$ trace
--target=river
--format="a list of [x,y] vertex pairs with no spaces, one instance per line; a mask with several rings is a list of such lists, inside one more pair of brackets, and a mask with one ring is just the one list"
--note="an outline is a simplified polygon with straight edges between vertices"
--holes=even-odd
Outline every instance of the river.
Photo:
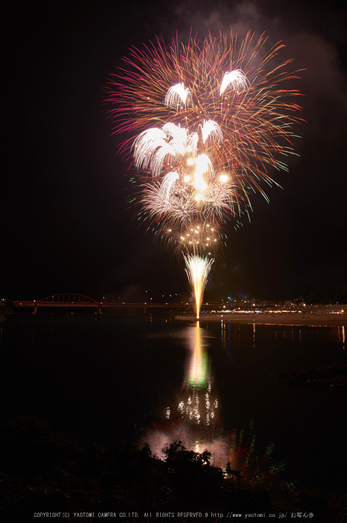
[[95,442],[109,447],[126,440],[135,441],[140,445],[148,442],[153,453],[160,457],[163,445],[180,439],[186,447],[201,452],[210,450],[214,465],[225,466],[228,460],[235,469],[243,467],[240,447],[252,446],[254,461],[268,455],[271,446],[273,462],[286,462],[285,474],[288,481],[296,481],[300,486],[339,488],[346,482],[345,426],[347,387],[291,387],[287,376],[317,367],[346,362],[345,330],[343,326],[323,327],[240,324],[225,322],[197,322],[177,320],[173,317],[92,315],[48,315],[12,316],[0,326],[1,396],[2,420],[10,420],[16,415],[31,414],[50,421],[55,429],[85,444]]

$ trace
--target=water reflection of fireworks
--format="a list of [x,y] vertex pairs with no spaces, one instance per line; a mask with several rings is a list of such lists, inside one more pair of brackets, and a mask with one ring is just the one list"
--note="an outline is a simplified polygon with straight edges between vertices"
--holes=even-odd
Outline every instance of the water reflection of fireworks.
[[232,430],[225,432],[221,426],[219,411],[220,407],[217,394],[214,390],[214,380],[206,344],[206,332],[198,323],[194,327],[188,327],[184,333],[189,343],[189,354],[187,360],[184,381],[175,404],[166,407],[161,420],[153,423],[153,427],[141,440],[140,445],[149,444],[152,454],[161,459],[166,459],[163,449],[180,440],[186,449],[200,454],[207,450],[211,455],[211,465],[222,468],[226,476],[240,478],[250,486],[254,486],[274,480],[283,468],[283,464],[274,461],[272,457],[273,445],[268,445],[264,452],[257,447],[256,436],[252,422],[245,426],[240,423]]
[[204,346],[203,328],[202,330],[198,321],[196,326],[190,329],[190,336],[189,340],[190,348],[190,354],[187,360],[185,378],[183,387],[186,392],[186,398],[179,401],[178,406],[178,412],[181,418],[189,422],[205,425],[207,427],[211,424],[215,417],[216,410],[218,409],[218,398],[212,399],[212,388],[213,378],[210,367],[210,363],[207,352]]
[[217,437],[219,422],[219,404],[217,396],[213,391],[213,376],[210,365],[210,361],[205,344],[205,332],[198,323],[194,327],[190,327],[185,331],[189,344],[189,351],[186,363],[185,377],[176,404],[166,408],[165,413],[166,421],[158,426],[158,430],[154,431],[147,435],[151,442],[150,446],[156,448],[152,452],[161,454],[163,446],[177,439],[181,440],[185,447],[198,452],[202,452],[207,448],[213,455],[213,462],[220,464],[227,455],[226,444]]

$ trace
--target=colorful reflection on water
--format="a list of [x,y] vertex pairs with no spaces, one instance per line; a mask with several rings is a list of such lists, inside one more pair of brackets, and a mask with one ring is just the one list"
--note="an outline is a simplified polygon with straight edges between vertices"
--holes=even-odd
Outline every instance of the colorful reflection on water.
[[213,379],[211,371],[211,361],[208,357],[207,351],[204,345],[207,345],[201,328],[198,321],[196,326],[187,332],[190,336],[188,337],[189,351],[189,355],[187,359],[185,377],[183,385],[185,392],[182,399],[177,406],[182,419],[199,424],[202,423],[208,427],[215,417],[215,411],[218,407],[218,400],[211,397]]
[[169,445],[175,441],[181,441],[186,448],[200,453],[207,450],[213,454],[212,463],[216,465],[227,461],[227,445],[218,434],[218,428],[220,424],[219,408],[219,401],[215,390],[213,370],[211,366],[211,359],[208,354],[208,337],[207,332],[197,321],[196,325],[187,327],[185,332],[187,355],[186,360],[184,378],[179,391],[177,391],[177,399],[175,404],[166,407],[165,415],[167,422],[162,424],[162,420],[155,420],[153,424],[155,428],[151,429],[142,440],[148,442],[153,454],[163,459],[164,455],[161,451],[165,445]]

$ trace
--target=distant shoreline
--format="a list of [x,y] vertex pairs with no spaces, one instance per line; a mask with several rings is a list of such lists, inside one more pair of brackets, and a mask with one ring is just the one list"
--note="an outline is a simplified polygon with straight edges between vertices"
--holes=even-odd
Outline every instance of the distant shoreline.
[[[263,325],[261,324],[286,325],[313,326],[343,326],[347,327],[347,313],[339,314],[311,314],[289,313],[277,313],[273,314],[261,313],[202,313],[200,319],[201,322],[211,321],[216,322],[224,322]],[[195,317],[190,314],[188,315],[179,315],[175,316],[175,319],[192,321],[196,321]]]

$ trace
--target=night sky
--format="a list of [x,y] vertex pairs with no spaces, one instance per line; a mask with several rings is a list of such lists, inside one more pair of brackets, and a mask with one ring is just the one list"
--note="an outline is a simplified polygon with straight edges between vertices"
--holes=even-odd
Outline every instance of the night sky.
[[279,173],[274,177],[284,189],[269,189],[270,205],[260,198],[253,200],[252,220],[236,231],[230,223],[229,245],[212,268],[206,293],[211,296],[247,296],[268,299],[289,299],[299,297],[316,287],[346,284],[346,208],[347,181],[345,156],[347,111],[346,70],[347,61],[345,27],[346,15],[339,2],[330,2],[328,7],[318,2],[295,1],[227,2],[176,1],[137,2],[99,1],[38,2],[34,1],[19,7],[13,4],[10,15],[5,15],[7,39],[4,46],[3,79],[5,94],[2,99],[4,110],[1,203],[2,217],[1,298],[22,299],[39,299],[55,293],[74,292],[97,298],[141,299],[146,289],[155,299],[163,294],[190,292],[183,264],[162,248],[137,223],[127,203],[127,166],[117,154],[118,137],[111,135],[112,123],[105,115],[104,90],[111,72],[131,45],[139,46],[158,35],[168,43],[176,31],[185,39],[191,27],[203,37],[209,29],[214,33],[235,29],[242,36],[250,29],[260,34],[266,30],[272,44],[282,39],[286,46],[283,58],[295,58],[294,67],[307,69],[293,87],[302,90],[302,117],[308,122],[296,128],[301,137],[294,146],[301,157],[289,159],[289,173]]

